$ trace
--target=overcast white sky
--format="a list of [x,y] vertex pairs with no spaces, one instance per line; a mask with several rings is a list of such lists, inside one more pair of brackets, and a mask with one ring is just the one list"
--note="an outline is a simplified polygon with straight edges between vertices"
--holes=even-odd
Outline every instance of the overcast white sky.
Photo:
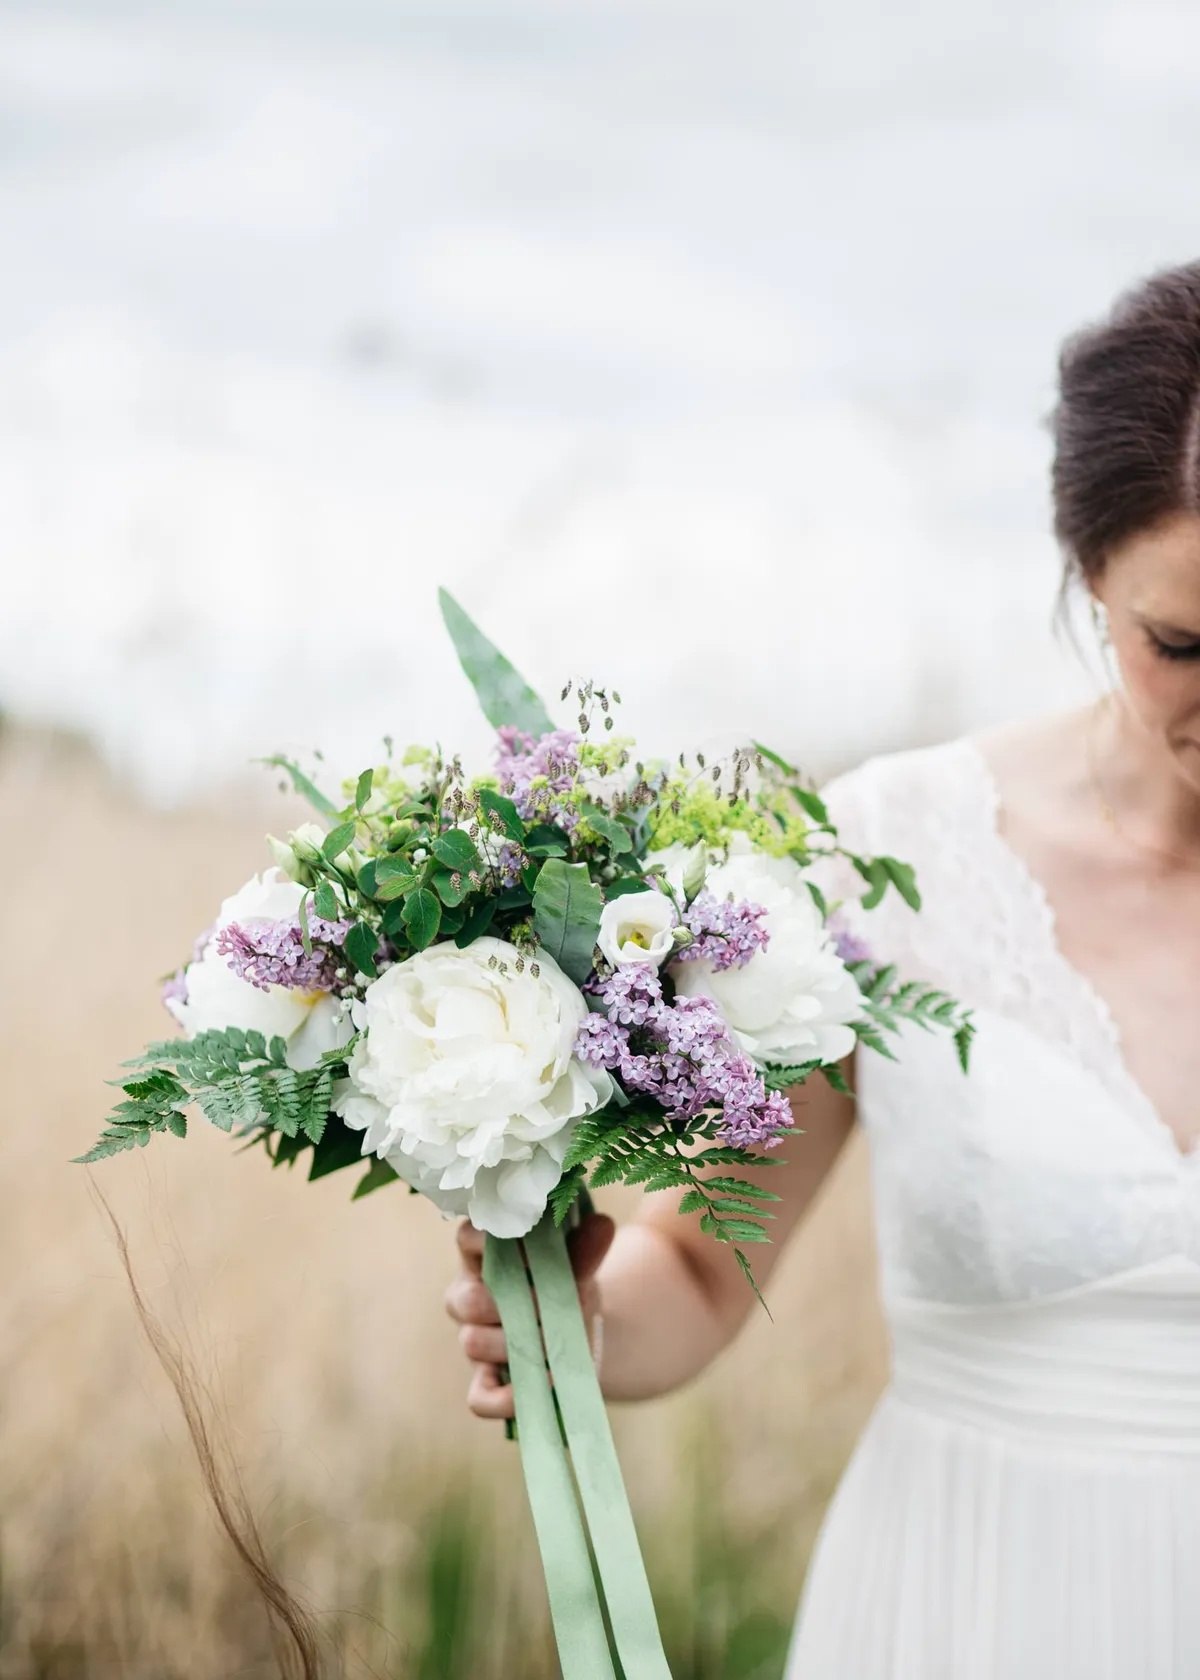
[[172,799],[236,773],[253,752],[321,743],[356,766],[383,732],[485,745],[436,621],[435,586],[449,585],[548,695],[572,673],[617,683],[627,725],[658,750],[736,728],[781,742],[817,767],[1058,701],[1083,685],[1048,633],[1057,562],[1047,531],[1045,415],[1059,338],[1145,269],[1200,255],[1200,8],[1103,0],[903,6],[868,0],[746,8],[694,0],[229,1],[9,5],[0,24],[0,706],[89,730],[117,764]]

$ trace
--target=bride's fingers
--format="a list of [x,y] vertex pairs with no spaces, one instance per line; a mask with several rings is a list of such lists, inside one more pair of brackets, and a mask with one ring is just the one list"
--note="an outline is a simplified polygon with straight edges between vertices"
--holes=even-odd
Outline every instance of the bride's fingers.
[[472,1361],[496,1365],[504,1363],[507,1358],[506,1338],[502,1329],[475,1323],[466,1323],[460,1329],[458,1335],[460,1345],[467,1358]]
[[456,1239],[465,1270],[470,1274],[477,1277],[482,1275],[482,1266],[485,1238],[485,1233],[472,1225],[469,1220],[464,1220],[457,1226]]
[[482,1281],[461,1275],[448,1286],[444,1298],[446,1311],[453,1320],[464,1325],[499,1325],[500,1317],[491,1293]]
[[568,1249],[574,1274],[581,1285],[595,1274],[611,1246],[616,1230],[614,1220],[606,1214],[592,1212],[579,1226],[568,1235]]
[[510,1418],[514,1416],[512,1384],[502,1384],[494,1365],[478,1365],[475,1370],[468,1393],[468,1406],[473,1414],[482,1418],[495,1419]]

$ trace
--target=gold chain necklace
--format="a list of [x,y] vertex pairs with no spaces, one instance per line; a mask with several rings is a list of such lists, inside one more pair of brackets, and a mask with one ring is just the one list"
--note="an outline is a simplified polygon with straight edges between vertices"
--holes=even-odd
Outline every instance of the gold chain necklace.
[[1099,773],[1096,757],[1096,735],[1103,708],[1116,695],[1110,694],[1103,697],[1094,709],[1092,723],[1087,733],[1086,752],[1089,779],[1105,823],[1116,838],[1127,846],[1162,861],[1170,861],[1193,870],[1200,870],[1200,856],[1180,854],[1161,847],[1147,845],[1129,834],[1122,826],[1115,810],[1104,789]]

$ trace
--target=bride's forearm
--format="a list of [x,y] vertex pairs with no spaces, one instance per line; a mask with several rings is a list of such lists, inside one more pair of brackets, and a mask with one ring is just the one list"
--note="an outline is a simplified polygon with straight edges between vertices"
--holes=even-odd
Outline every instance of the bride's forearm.
[[738,1326],[682,1246],[657,1225],[641,1221],[621,1228],[597,1275],[603,1319],[600,1376],[605,1397],[615,1400],[638,1400],[656,1397],[684,1384],[702,1370],[730,1340]]
[[[612,1400],[634,1400],[655,1397],[683,1385],[705,1368],[732,1340],[755,1307],[755,1298],[730,1249],[702,1232],[696,1216],[679,1216],[677,1194],[666,1192],[646,1196],[638,1220],[620,1228],[595,1277],[603,1321],[600,1378],[605,1395]],[[771,1242],[753,1249],[754,1272],[759,1284],[765,1287],[787,1239],[820,1188],[852,1130],[854,1115],[853,1099],[821,1080],[792,1092],[798,1131],[785,1165],[742,1169],[743,1176],[779,1198],[770,1204]]]

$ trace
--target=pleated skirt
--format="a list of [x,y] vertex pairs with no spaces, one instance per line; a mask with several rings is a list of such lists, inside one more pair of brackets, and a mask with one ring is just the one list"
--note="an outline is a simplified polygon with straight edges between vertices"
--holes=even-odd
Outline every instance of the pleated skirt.
[[1008,1314],[999,1327],[928,1312],[898,1326],[896,1377],[871,1419],[832,1503],[811,1563],[786,1673],[788,1680],[1200,1680],[1200,1330],[1193,1298],[1190,1321],[1141,1327],[1135,1345],[1099,1320],[1069,1329]]

